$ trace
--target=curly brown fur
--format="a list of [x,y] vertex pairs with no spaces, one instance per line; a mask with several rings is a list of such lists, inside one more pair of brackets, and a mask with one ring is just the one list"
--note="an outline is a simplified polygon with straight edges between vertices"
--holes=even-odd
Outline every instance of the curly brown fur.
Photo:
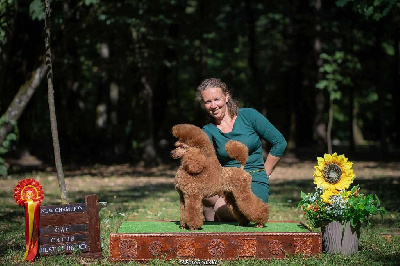
[[175,148],[171,153],[172,158],[177,159],[181,159],[181,164],[176,173],[175,178],[175,187],[180,196],[180,205],[181,215],[180,222],[181,228],[186,228],[192,230],[200,229],[203,224],[202,199],[216,195],[222,192],[225,194],[225,200],[229,209],[238,221],[240,225],[247,225],[250,221],[255,223],[257,227],[263,227],[268,220],[269,216],[269,206],[251,192],[251,175],[243,170],[248,157],[248,151],[246,146],[236,141],[229,141],[226,146],[226,150],[230,156],[238,161],[243,166],[240,168],[226,167],[222,167],[217,158],[214,147],[206,134],[198,127],[188,124],[181,124],[173,127],[172,133],[178,140],[175,144]]

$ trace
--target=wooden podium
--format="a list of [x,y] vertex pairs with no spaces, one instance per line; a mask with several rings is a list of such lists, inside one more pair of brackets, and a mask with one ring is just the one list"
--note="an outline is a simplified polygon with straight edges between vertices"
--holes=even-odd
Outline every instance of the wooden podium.
[[[149,231],[140,233],[116,233],[110,235],[110,259],[113,261],[132,261],[145,262],[154,259],[180,259],[186,261],[202,260],[211,262],[221,260],[232,260],[248,258],[262,259],[283,258],[288,255],[295,255],[297,254],[307,256],[317,255],[321,253],[321,234],[311,232],[307,229],[299,222],[270,222],[265,226],[270,227],[279,227],[280,224],[284,225],[286,232],[269,232],[263,231],[258,228],[254,228],[254,231],[238,232],[205,232],[205,230],[193,231],[189,231],[180,229],[175,232],[159,232],[153,233]],[[296,230],[291,231],[288,225],[294,227],[303,227],[303,232],[295,232]],[[157,222],[150,222],[153,229],[157,227]],[[137,228],[133,231],[140,231],[140,223],[137,223]],[[179,228],[179,222],[171,222],[178,228]]]

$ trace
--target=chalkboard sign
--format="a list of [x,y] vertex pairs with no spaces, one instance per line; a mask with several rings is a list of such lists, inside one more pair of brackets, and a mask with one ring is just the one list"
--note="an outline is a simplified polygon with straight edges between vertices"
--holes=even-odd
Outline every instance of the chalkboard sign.
[[100,225],[98,211],[98,199],[97,195],[86,195],[84,204],[74,204],[51,206],[40,206],[39,234],[39,255],[82,253],[80,256],[94,258],[102,257],[100,239]]

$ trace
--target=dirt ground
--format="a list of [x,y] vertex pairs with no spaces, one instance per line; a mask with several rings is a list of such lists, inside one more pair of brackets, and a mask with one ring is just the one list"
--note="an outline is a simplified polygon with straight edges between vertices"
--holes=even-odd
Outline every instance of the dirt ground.
[[[117,165],[98,165],[79,167],[64,166],[64,171],[67,188],[71,192],[84,190],[88,192],[95,192],[104,189],[123,190],[125,187],[133,184],[138,187],[153,185],[172,185],[176,170],[178,165],[164,165],[152,168],[148,168],[126,164],[119,164]],[[391,180],[392,184],[400,182],[400,164],[395,162],[355,161],[353,161],[353,169],[356,176],[356,180],[370,180],[386,178]],[[300,161],[282,160],[271,176],[270,181],[271,185],[287,182],[291,180],[313,180],[313,174],[316,161]],[[10,171],[8,180],[1,181],[5,187],[10,186],[10,190],[16,184],[12,179],[33,178],[39,181],[43,178],[54,181],[55,186],[57,183],[56,171],[52,166],[41,170],[33,170],[27,171],[23,169],[12,167]],[[134,177],[134,182],[131,178]]]
[[[73,169],[66,169],[65,174],[68,183],[68,177],[91,177],[93,182],[97,179],[93,177],[101,177],[101,182],[107,184],[111,184],[116,187],[123,186],[127,183],[132,182],[130,178],[123,177],[135,177],[135,184],[139,186],[153,184],[172,184],[177,167],[176,165],[172,166],[168,166],[164,165],[159,167],[147,168],[125,164],[108,166],[100,165],[92,167],[84,167]],[[388,163],[369,161],[364,161],[360,162],[353,162],[353,170],[357,180],[369,180],[385,178],[396,179],[400,179],[400,164],[392,162]],[[288,162],[282,161],[271,175],[270,180],[270,184],[285,182],[292,180],[313,180],[313,174],[316,163],[311,161],[293,162]],[[54,171],[54,179],[56,177]],[[74,184],[77,184],[75,179]]]

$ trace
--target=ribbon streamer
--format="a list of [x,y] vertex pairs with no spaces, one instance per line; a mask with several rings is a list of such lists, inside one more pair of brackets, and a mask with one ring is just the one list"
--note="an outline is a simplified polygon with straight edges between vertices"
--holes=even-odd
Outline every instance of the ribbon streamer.
[[39,231],[39,217],[40,205],[44,197],[44,193],[42,187],[39,182],[33,179],[24,179],[18,183],[14,190],[14,196],[16,203],[20,205],[25,207],[25,231],[26,247],[26,251],[24,255],[23,260],[34,261],[37,254],[38,249]]

